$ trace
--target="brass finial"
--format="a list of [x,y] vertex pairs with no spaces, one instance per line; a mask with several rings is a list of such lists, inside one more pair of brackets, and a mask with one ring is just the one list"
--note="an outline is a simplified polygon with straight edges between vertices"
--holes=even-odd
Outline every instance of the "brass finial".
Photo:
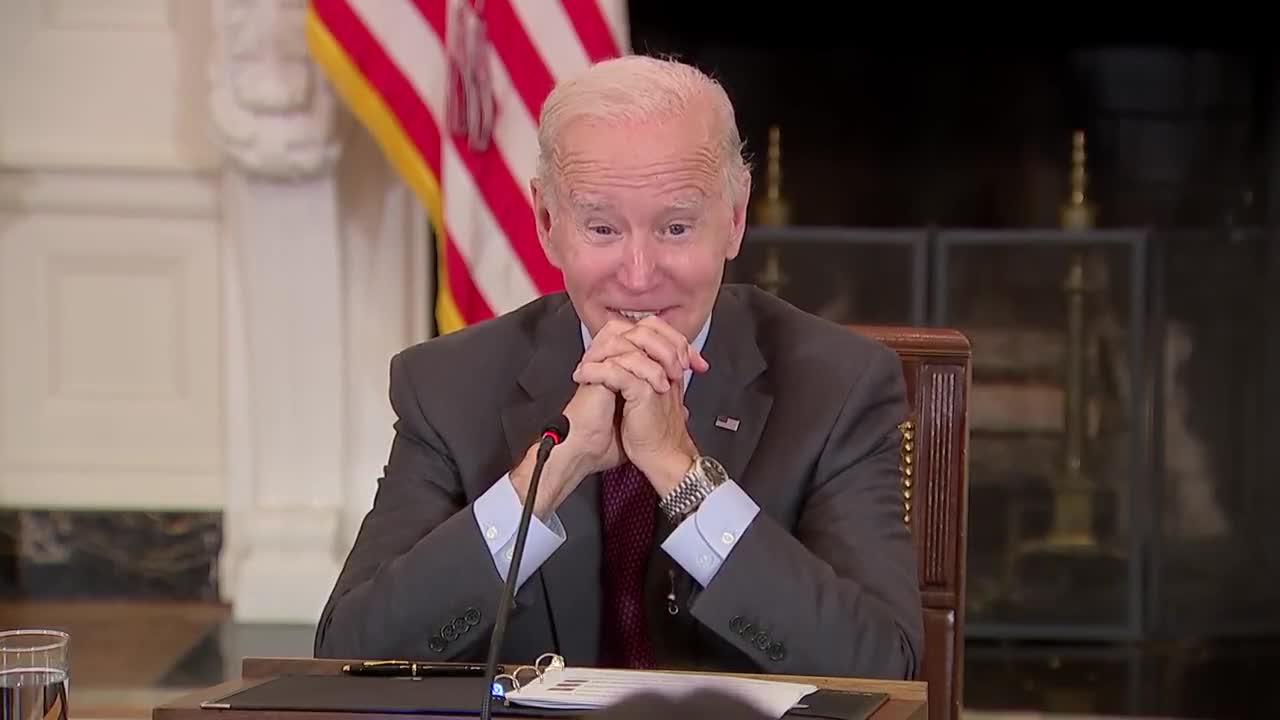
[[778,296],[782,288],[788,284],[790,278],[782,271],[780,255],[776,246],[772,246],[768,249],[765,260],[765,264],[756,277],[757,286],[769,293]]
[[755,223],[759,225],[785,225],[790,223],[790,205],[782,195],[781,185],[782,181],[780,128],[776,125],[770,126],[765,181],[765,196],[757,206],[755,216]]
[[1086,170],[1086,163],[1087,157],[1085,145],[1085,136],[1083,131],[1077,130],[1073,134],[1071,163],[1072,167],[1071,180],[1071,205],[1083,205],[1085,201],[1085,190],[1087,181]]
[[[780,128],[774,124],[769,131],[764,196],[756,206],[754,216],[754,224],[776,226],[790,224],[790,205],[782,195],[781,186],[782,179],[781,162],[781,139]],[[768,247],[764,266],[756,276],[756,285],[777,296],[788,282],[788,278],[782,270],[779,249],[775,246]]]
[[1087,178],[1087,157],[1084,130],[1075,130],[1072,137],[1071,167],[1070,174],[1070,193],[1068,201],[1061,208],[1060,222],[1064,229],[1078,230],[1092,228],[1096,218],[1096,207],[1086,198]]

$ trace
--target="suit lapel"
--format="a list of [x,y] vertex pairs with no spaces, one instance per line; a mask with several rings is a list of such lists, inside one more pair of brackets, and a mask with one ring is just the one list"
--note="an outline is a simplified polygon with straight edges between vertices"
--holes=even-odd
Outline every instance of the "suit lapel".
[[[530,583],[540,576],[560,645],[559,652],[571,662],[595,659],[600,614],[599,581],[600,534],[598,510],[598,480],[588,476],[557,510],[567,537],[566,542],[546,561]],[[561,412],[575,390],[572,373],[583,352],[580,320],[567,299],[559,308],[549,313],[536,330],[531,358],[518,380],[526,396],[510,405],[503,411],[502,420],[513,466],[521,461],[528,449],[538,438],[546,423]]]
[[765,370],[766,363],[758,345],[752,320],[742,301],[728,289],[722,289],[715,308],[703,353],[710,367],[707,373],[694,376],[686,395],[686,404],[690,412],[689,429],[700,453],[716,458],[734,480],[740,480],[760,438],[772,404],[772,396],[754,380]]
[[525,396],[513,402],[503,410],[502,421],[513,463],[519,463],[528,449],[538,438],[544,425],[562,410],[574,390],[572,371],[582,354],[579,319],[567,299],[557,307],[548,312],[534,329],[530,342],[532,347],[528,363],[518,378],[518,383]]

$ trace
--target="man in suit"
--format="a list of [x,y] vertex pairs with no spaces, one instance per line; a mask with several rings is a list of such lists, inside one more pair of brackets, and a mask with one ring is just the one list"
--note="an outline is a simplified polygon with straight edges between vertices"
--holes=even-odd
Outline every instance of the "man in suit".
[[[538,175],[530,184],[542,248],[564,277],[566,292],[542,297],[501,317],[409,348],[391,361],[390,398],[397,417],[393,447],[374,502],[319,622],[315,650],[317,656],[484,660],[524,501],[535,506],[501,659],[529,663],[544,652],[558,651],[569,664],[910,678],[920,670],[923,631],[914,548],[900,508],[898,424],[909,414],[899,361],[892,350],[748,286],[722,286],[725,262],[737,254],[744,233],[750,180],[729,99],[715,81],[681,63],[632,56],[602,63],[555,89],[542,110]],[[549,455],[535,499],[526,498],[539,434],[561,412],[571,421],[568,437]]]

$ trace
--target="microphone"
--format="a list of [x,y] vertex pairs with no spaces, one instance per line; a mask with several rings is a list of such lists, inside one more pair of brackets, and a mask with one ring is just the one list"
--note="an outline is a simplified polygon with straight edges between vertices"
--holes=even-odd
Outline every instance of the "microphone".
[[563,442],[568,436],[570,426],[567,417],[562,414],[545,426],[540,439],[535,463],[518,526],[513,554],[506,578],[505,588],[501,597],[496,622],[491,638],[485,674],[486,689],[481,708],[481,720],[491,720],[491,705],[497,671],[498,655],[501,649],[511,608],[514,601],[515,588],[534,504],[543,467],[553,447]]

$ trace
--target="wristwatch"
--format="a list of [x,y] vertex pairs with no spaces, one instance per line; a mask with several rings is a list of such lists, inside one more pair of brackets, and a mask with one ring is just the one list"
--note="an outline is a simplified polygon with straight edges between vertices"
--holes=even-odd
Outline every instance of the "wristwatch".
[[721,464],[713,458],[706,456],[697,456],[694,460],[690,468],[685,474],[681,482],[668,494],[660,500],[659,507],[673,524],[678,524],[697,510],[701,503],[716,489],[729,479],[727,473]]

